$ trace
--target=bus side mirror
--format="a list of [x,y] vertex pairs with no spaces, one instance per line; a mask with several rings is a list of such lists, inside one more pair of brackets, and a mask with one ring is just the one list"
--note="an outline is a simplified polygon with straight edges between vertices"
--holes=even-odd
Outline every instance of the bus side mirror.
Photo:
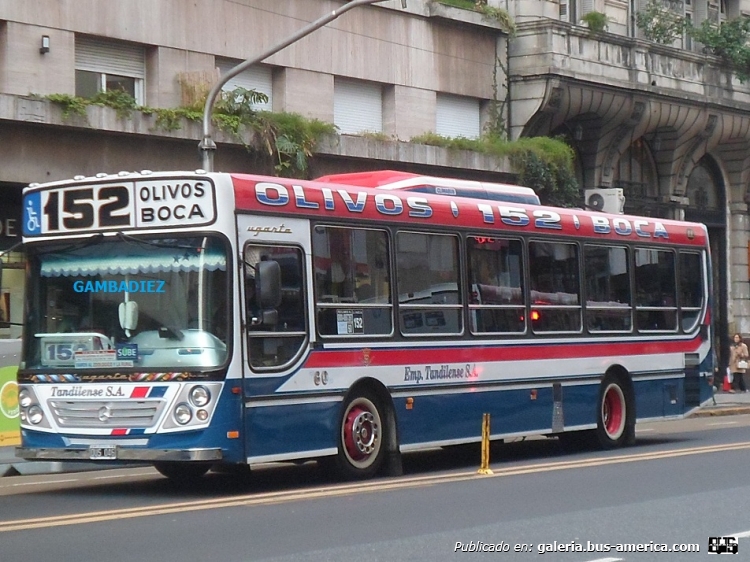
[[256,277],[256,299],[259,306],[262,310],[275,309],[281,304],[281,274],[279,262],[272,260],[264,260],[256,263],[255,269]]

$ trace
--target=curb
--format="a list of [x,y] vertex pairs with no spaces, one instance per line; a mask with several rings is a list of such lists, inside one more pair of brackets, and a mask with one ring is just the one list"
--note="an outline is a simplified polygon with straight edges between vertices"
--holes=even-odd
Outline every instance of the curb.
[[707,417],[720,416],[737,415],[750,414],[750,406],[723,406],[725,407],[713,408],[705,408],[692,413],[686,418]]

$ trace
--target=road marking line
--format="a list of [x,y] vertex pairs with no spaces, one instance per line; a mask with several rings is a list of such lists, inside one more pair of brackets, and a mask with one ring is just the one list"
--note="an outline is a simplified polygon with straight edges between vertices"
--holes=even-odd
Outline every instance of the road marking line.
[[199,501],[190,501],[122,509],[70,514],[0,522],[0,533],[21,530],[89,523],[221,508],[260,506],[298,500],[345,496],[357,493],[395,490],[440,484],[446,482],[460,482],[482,478],[494,478],[587,467],[604,466],[613,464],[680,457],[691,455],[750,449],[750,441],[740,443],[715,445],[601,458],[535,464],[517,468],[495,469],[494,475],[479,475],[474,471],[442,475],[434,475],[411,477],[399,480],[350,483],[313,488],[305,488],[292,491],[281,491],[242,495],[231,498],[217,498]]
[[750,530],[746,531],[737,533],[733,533],[727,536],[732,536],[738,538],[746,538],[750,537]]
[[624,560],[623,558],[614,558],[610,557],[608,558],[604,558],[587,561],[588,562],[620,562]]
[[728,421],[726,422],[715,422],[709,423],[706,425],[713,426],[734,425],[735,425],[739,422],[733,421]]

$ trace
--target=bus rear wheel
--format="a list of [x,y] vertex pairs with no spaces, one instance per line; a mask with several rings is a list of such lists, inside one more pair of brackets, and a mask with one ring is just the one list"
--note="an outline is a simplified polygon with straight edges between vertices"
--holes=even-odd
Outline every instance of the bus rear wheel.
[[600,392],[596,435],[598,443],[602,448],[608,449],[622,446],[628,443],[634,432],[635,413],[632,407],[632,401],[629,395],[629,391],[618,378],[611,376],[606,376],[602,382]]
[[153,464],[157,471],[174,483],[183,484],[195,482],[202,478],[208,471],[212,465],[205,463],[162,462]]
[[341,420],[339,438],[338,467],[343,476],[348,479],[359,479],[372,477],[378,472],[384,460],[385,450],[383,439],[385,434],[383,422],[382,409],[374,396],[364,393],[353,397],[346,403]]

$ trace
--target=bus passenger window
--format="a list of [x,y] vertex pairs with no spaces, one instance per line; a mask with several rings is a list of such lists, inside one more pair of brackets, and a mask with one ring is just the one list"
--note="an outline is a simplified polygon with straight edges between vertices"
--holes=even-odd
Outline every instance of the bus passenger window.
[[703,286],[704,274],[703,262],[701,254],[692,252],[680,252],[679,257],[680,274],[678,278],[680,285],[679,293],[681,298],[679,302],[682,321],[682,329],[687,332],[695,328],[699,320],[701,311],[703,310],[704,300]]
[[662,250],[637,248],[634,255],[635,259],[635,291],[637,328],[641,331],[666,331],[671,332],[677,330],[676,284],[675,257],[674,251],[669,250]]
[[521,333],[525,331],[525,302],[523,286],[522,246],[520,240],[512,240],[479,236],[469,236],[466,240],[469,269],[468,299],[470,311],[471,327],[472,333]]
[[455,236],[439,235],[405,232],[397,232],[396,239],[397,282],[399,298],[400,316],[400,330],[403,335],[457,334],[463,333],[462,312],[462,300],[460,292],[459,275],[458,242]]
[[630,271],[628,263],[628,253],[626,247],[612,247],[587,244],[584,248],[584,271],[586,294],[586,327],[591,332],[629,332],[632,328],[632,314],[630,280]]
[[532,329],[536,332],[580,332],[582,328],[581,321],[581,306],[579,272],[578,245],[571,243],[531,241],[529,247],[530,292],[532,320]]
[[317,332],[323,337],[335,337],[373,335],[390,335],[392,331],[392,308],[389,265],[388,239],[386,231],[358,228],[348,228],[317,225],[313,230],[312,239]]

